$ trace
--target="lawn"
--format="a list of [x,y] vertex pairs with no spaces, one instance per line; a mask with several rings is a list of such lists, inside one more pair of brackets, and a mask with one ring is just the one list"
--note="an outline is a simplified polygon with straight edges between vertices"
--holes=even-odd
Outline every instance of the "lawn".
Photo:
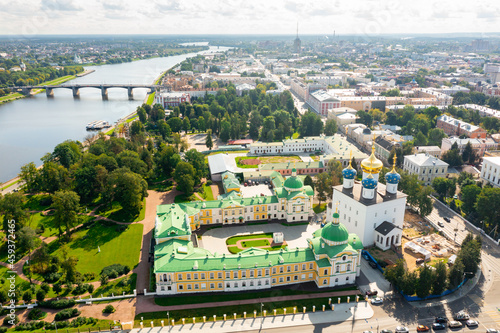
[[[3,190],[8,188],[16,184],[21,181],[21,179],[17,179],[17,180],[5,186],[0,188],[0,191],[4,191]],[[0,100],[1,102],[1,97]]]
[[111,209],[104,211],[100,208],[97,212],[98,215],[120,222],[137,222],[141,221],[145,218],[146,200],[144,197],[142,205],[141,210],[139,214],[133,215],[123,210],[122,206],[116,201],[112,203]]
[[40,211],[47,210],[50,206],[51,205],[46,204],[51,202],[51,196],[48,194],[39,194],[35,195],[30,195],[26,197],[27,199],[26,204],[25,202],[24,208],[25,208],[32,211]]
[[317,204],[313,206],[313,211],[317,214],[322,212],[326,210],[326,203],[323,203],[320,205],[321,204]]
[[153,104],[155,96],[155,93],[150,93],[152,94],[149,94],[147,99],[146,104],[151,105]]
[[[28,223],[29,223],[30,227],[36,229],[41,227],[39,226],[43,226],[44,230],[41,236],[45,237],[58,236],[59,232],[53,217],[52,215],[46,216],[42,215],[42,213],[36,213],[31,215]],[[90,216],[83,215],[79,215],[79,224],[83,224],[90,221],[94,219],[94,217]]]
[[43,82],[39,84],[40,86],[47,85],[58,85],[62,83],[73,79],[76,78],[76,75],[68,75],[66,76],[60,77],[56,79],[48,81]]
[[188,304],[200,304],[204,303],[228,301],[254,299],[271,297],[297,295],[314,294],[332,291],[354,291],[358,289],[355,287],[348,287],[339,289],[335,288],[324,288],[327,290],[321,290],[317,289],[313,290],[309,290],[297,289],[298,286],[289,286],[290,289],[284,288],[279,288],[271,290],[259,291],[251,291],[239,293],[220,293],[199,295],[183,295],[163,297],[155,297],[155,304],[162,306],[170,306]]
[[286,162],[300,162],[301,160],[299,156],[295,155],[280,155],[276,156],[261,156],[257,157],[249,156],[240,156],[235,158],[238,167],[243,168],[257,168],[259,164],[281,163]]
[[309,156],[315,161],[320,161],[320,156],[317,154],[310,154]]
[[[259,233],[261,234],[244,235],[231,237],[226,240],[226,244],[228,245],[228,249],[231,253],[235,254],[249,248],[254,247],[258,247],[262,249],[272,251],[276,251],[286,247],[286,243],[279,245],[274,246],[270,246],[273,241],[273,233]],[[241,247],[235,245],[239,241],[241,241]],[[258,239],[260,238],[267,238],[265,239]]]
[[[140,252],[143,228],[143,224],[133,224],[126,226],[102,222],[96,222],[93,226],[88,229],[84,229],[74,233],[71,240],[67,245],[68,255],[78,258],[76,269],[81,273],[93,272],[99,275],[102,269],[107,266],[114,264],[120,264],[129,266],[131,270],[138,264]],[[57,255],[62,258],[61,245],[57,240],[49,244],[49,250],[52,255]]]
[[[77,327],[78,328],[72,327],[66,327],[63,329],[59,329],[59,332],[69,333],[92,332],[110,331],[109,330],[111,326],[116,326],[113,320],[103,320],[99,319],[97,323],[93,324],[88,324]],[[55,333],[58,332],[54,329],[25,330],[7,329],[7,333],[42,333],[53,332]],[[68,321],[74,320],[76,318],[72,318]]]
[[137,113],[136,115],[130,118],[129,118],[124,122],[129,123],[131,122],[137,118],[138,118],[138,117]]
[[[213,315],[216,315],[218,320],[223,320],[223,315],[227,314],[229,320],[233,319],[233,314],[236,313],[237,318],[243,318],[243,312],[247,312],[247,318],[253,318],[253,311],[257,311],[257,316],[260,316],[260,303],[253,304],[205,308],[182,310],[169,310],[169,316],[170,320],[175,320],[176,324],[180,324],[181,318],[186,318],[186,323],[192,323],[192,318],[195,317],[197,322],[202,322],[205,315],[208,320],[213,322]],[[263,298],[263,310],[267,310],[267,316],[271,317],[275,308],[278,315],[282,315],[285,307],[287,314],[293,314],[293,308],[297,306],[297,312],[301,313],[304,306],[308,312],[312,312],[312,307],[315,306],[317,311],[321,311],[322,306],[325,305],[329,309],[328,303],[330,299],[326,298],[307,299],[266,303]],[[155,326],[161,326],[160,320],[167,320],[166,311],[159,312],[141,313],[135,316],[135,325],[139,325],[142,316],[145,322],[153,321]],[[346,302],[348,296],[341,296],[341,302]],[[356,297],[351,296],[351,301]]]
[[212,191],[211,186],[204,184],[203,185],[203,196],[205,200],[209,201],[214,200],[213,192]]
[[92,295],[93,297],[110,296],[112,295],[112,292],[115,296],[118,295],[122,295],[123,293],[128,294],[133,294],[133,291],[136,287],[137,274],[135,272],[129,276],[123,277],[110,282],[104,286],[101,286],[94,291]]
[[16,92],[17,93],[11,93],[6,95],[2,97],[0,97],[0,103],[7,102],[11,100],[22,98],[24,97],[24,95]]

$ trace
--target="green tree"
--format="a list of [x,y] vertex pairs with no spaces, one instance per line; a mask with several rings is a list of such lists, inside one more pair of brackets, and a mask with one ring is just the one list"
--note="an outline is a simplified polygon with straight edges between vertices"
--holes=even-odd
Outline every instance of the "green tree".
[[127,168],[121,168],[114,171],[109,175],[108,186],[109,199],[108,204],[115,200],[120,203],[124,212],[132,216],[139,214],[141,209],[143,200],[147,195],[147,189],[148,187],[146,181],[138,174],[131,171]]
[[400,285],[401,290],[404,294],[408,295],[412,295],[415,294],[418,279],[417,272],[415,271],[413,272],[406,272],[406,273],[401,280]]
[[418,193],[417,202],[418,211],[420,216],[424,217],[428,215],[432,212],[433,206],[430,196],[432,192],[432,188],[428,186],[424,186],[420,192]]
[[29,193],[33,193],[39,190],[39,172],[36,166],[33,162],[29,162],[31,163],[26,164],[21,167],[21,171],[19,174],[20,179],[24,182],[24,189]]
[[130,135],[132,136],[136,136],[144,132],[144,127],[141,121],[133,121],[130,127]]
[[367,127],[371,127],[373,123],[373,119],[372,115],[365,111],[361,110],[357,112],[356,115],[358,117],[357,122],[361,123],[367,126]]
[[471,143],[470,144],[470,140],[466,145],[464,149],[462,154],[462,158],[463,162],[473,164],[475,161],[475,157]]
[[182,128],[183,122],[179,117],[173,117],[169,119],[168,118],[167,123],[173,132],[176,133],[180,132]]
[[19,192],[13,193],[8,193],[2,198],[0,194],[0,215],[3,215],[3,229],[6,233],[9,229],[8,220],[15,220],[15,231],[19,230],[26,224],[28,216],[28,212],[24,208],[25,197]]
[[62,272],[64,273],[64,281],[68,284],[70,284],[75,283],[77,275],[76,264],[77,266],[78,260],[75,256],[69,256],[67,246],[66,244],[62,246],[61,251],[62,256],[61,265]]
[[337,131],[338,130],[336,121],[333,119],[328,119],[326,122],[325,126],[324,133],[326,136],[333,136]]
[[51,159],[58,162],[66,168],[68,168],[79,160],[82,154],[81,152],[82,148],[81,143],[77,141],[68,140],[58,145],[54,149],[54,150],[51,156]]
[[264,118],[262,130],[261,135],[261,140],[265,142],[270,142],[274,141],[274,136],[276,127],[275,122],[275,120],[273,116],[268,116]]
[[421,298],[425,298],[426,297],[430,294],[434,279],[432,270],[431,270],[430,266],[429,266],[425,264],[419,268],[419,277],[416,284],[416,295]]
[[302,137],[311,136],[319,136],[323,131],[323,123],[321,117],[317,114],[311,111],[308,111],[301,117],[299,131]]
[[464,266],[464,272],[472,273],[473,276],[478,269],[481,261],[481,245],[476,239],[472,239],[474,240],[468,242],[463,245],[457,256],[457,260],[460,260]]
[[221,123],[221,129],[219,137],[223,142],[227,142],[230,138],[231,130],[231,126],[230,122],[224,119]]
[[392,266],[387,268],[384,272],[384,277],[390,282],[394,285],[400,287],[400,284],[406,272],[404,259],[400,259],[398,260],[397,260],[396,264]]
[[195,171],[194,167],[190,164],[182,161],[177,164],[173,177],[176,182],[178,190],[183,192],[187,194],[188,193],[192,193],[194,185]]
[[36,298],[38,302],[42,302],[45,299],[46,293],[43,289],[39,289],[36,294]]
[[157,122],[157,126],[160,134],[164,140],[168,138],[172,135],[172,131],[169,125],[165,122],[166,121],[162,119]]
[[491,230],[500,223],[500,188],[489,188],[485,187],[477,197],[476,206],[476,210],[481,218],[486,222],[486,226]]
[[191,125],[190,121],[188,117],[186,117],[183,119],[182,128],[185,132],[186,133],[191,129]]
[[432,287],[434,295],[438,295],[442,293],[446,289],[447,283],[447,269],[446,264],[442,261],[438,261],[440,262],[437,262],[435,267],[436,269],[434,275],[434,282]]
[[464,274],[464,267],[463,263],[459,260],[456,260],[455,264],[453,265],[449,271],[448,277],[450,290],[456,287],[462,282]]
[[434,129],[430,129],[428,135],[428,144],[431,145],[441,146],[442,140],[442,139],[447,137],[443,130],[439,128],[432,128]]
[[194,170],[194,178],[195,185],[201,184],[200,183],[201,178],[207,177],[208,170],[207,165],[205,162],[205,155],[199,152],[195,149],[191,149],[185,153],[185,158],[187,162],[193,166]]
[[147,114],[143,107],[138,107],[136,111],[137,111],[137,114],[141,123],[145,124],[147,120]]
[[451,192],[451,189],[454,189],[456,185],[455,184],[453,180],[441,177],[435,177],[432,182],[432,186],[441,199],[443,199],[447,194],[447,193]]
[[328,174],[324,172],[324,173],[317,174],[314,188],[315,188],[317,198],[319,202],[320,206],[322,202],[326,201],[329,188],[331,180]]
[[463,165],[463,161],[459,151],[457,143],[455,142],[452,146],[450,150],[446,151],[442,156],[442,160],[447,163],[452,167],[459,166]]
[[80,209],[79,202],[80,198],[75,192],[71,191],[58,191],[52,196],[53,202],[52,206],[55,210],[54,215],[54,220],[57,227],[59,231],[59,238],[61,238],[63,234],[63,228],[65,229],[66,235],[69,239],[71,232],[71,228],[75,227],[79,223],[79,219],[77,214]]
[[462,188],[461,192],[461,196],[462,204],[461,208],[464,213],[469,214],[473,212],[475,212],[475,205],[478,197],[482,190],[480,187],[474,184],[475,185],[468,185]]
[[304,180],[304,185],[308,185],[312,187],[314,191],[314,182],[311,176],[310,175],[306,175],[305,179]]
[[213,146],[212,136],[212,132],[210,128],[207,132],[205,144],[208,149],[211,150]]

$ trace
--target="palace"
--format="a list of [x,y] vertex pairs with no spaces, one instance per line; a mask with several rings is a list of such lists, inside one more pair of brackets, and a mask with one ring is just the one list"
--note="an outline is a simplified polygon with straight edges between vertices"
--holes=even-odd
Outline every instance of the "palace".
[[285,248],[278,251],[271,251],[255,248],[249,248],[236,254],[217,254],[195,246],[191,240],[192,232],[201,225],[222,224],[236,224],[251,221],[278,219],[294,222],[307,221],[312,214],[312,199],[314,192],[310,186],[304,186],[294,167],[291,176],[284,179],[279,172],[272,172],[271,179],[274,189],[274,195],[249,198],[242,198],[236,190],[221,200],[164,205],[158,206],[154,232],[155,243],[154,252],[154,273],[156,277],[156,294],[177,294],[199,292],[227,292],[270,288],[280,286],[314,281],[318,287],[330,287],[355,283],[356,278],[360,273],[360,253],[363,245],[359,237],[347,231],[346,227],[340,223],[338,210],[333,215],[333,221],[314,232],[311,238],[307,240],[304,248]]

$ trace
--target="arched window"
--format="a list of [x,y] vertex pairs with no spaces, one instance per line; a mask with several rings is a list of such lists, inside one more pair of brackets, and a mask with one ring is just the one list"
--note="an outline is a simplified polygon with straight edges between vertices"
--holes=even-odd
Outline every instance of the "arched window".
[[351,266],[349,263],[347,266],[347,271],[350,271],[351,270]]

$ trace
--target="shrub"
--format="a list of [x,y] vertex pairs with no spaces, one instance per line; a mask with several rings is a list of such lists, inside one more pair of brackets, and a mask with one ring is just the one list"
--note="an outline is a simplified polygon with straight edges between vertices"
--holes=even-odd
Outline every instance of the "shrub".
[[101,286],[103,286],[107,284],[109,280],[109,277],[106,275],[101,275],[100,280]]
[[17,325],[14,329],[14,331],[22,331],[39,330],[44,328],[46,324],[46,322],[42,321],[34,321],[26,323],[21,323]]
[[59,283],[57,283],[53,285],[53,291],[57,294],[59,294],[62,290],[62,285]]
[[47,315],[47,313],[40,310],[41,309],[35,308],[28,313],[28,319],[33,320],[39,320],[45,318]]
[[46,283],[42,283],[41,287],[39,287],[47,293],[50,291],[50,286]]
[[4,318],[3,323],[4,326],[9,326],[18,324],[19,322],[19,317],[16,315],[10,316],[12,315],[8,315]]
[[113,313],[117,310],[111,305],[107,305],[103,310],[102,312],[105,313]]
[[54,309],[62,309],[71,307],[75,305],[76,304],[75,300],[69,299],[63,299],[59,300],[53,300],[40,302],[39,305],[40,307]]
[[75,308],[71,308],[73,309],[65,309],[59,312],[55,315],[55,320],[58,321],[59,321],[79,316],[81,312],[77,309]]
[[[56,273],[49,273],[45,275],[44,276],[45,281],[51,283],[53,283],[59,280],[61,277],[62,276],[61,273],[60,273],[54,272]],[[54,266],[53,264],[52,266]]]
[[7,328],[3,327],[0,327],[0,333],[6,333],[7,332]]
[[27,291],[23,293],[22,299],[27,303],[31,302],[31,301],[33,297],[31,290],[27,290]]
[[96,274],[93,272],[86,272],[88,273],[84,273],[83,277],[84,281],[90,281],[96,278]]
[[36,294],[36,298],[39,302],[44,300],[46,295],[46,294],[45,290],[41,289],[39,289]]
[[87,284],[83,285],[86,287],[87,292],[92,293],[93,293],[94,289],[94,286],[91,284]]
[[7,302],[8,298],[7,291],[3,290],[0,290],[0,304]]
[[100,274],[102,276],[106,275],[110,278],[115,278],[122,275],[127,274],[130,270],[130,268],[126,266],[119,264],[114,264],[103,268]]
[[213,184],[212,180],[207,180],[206,183],[207,186],[209,186]]

